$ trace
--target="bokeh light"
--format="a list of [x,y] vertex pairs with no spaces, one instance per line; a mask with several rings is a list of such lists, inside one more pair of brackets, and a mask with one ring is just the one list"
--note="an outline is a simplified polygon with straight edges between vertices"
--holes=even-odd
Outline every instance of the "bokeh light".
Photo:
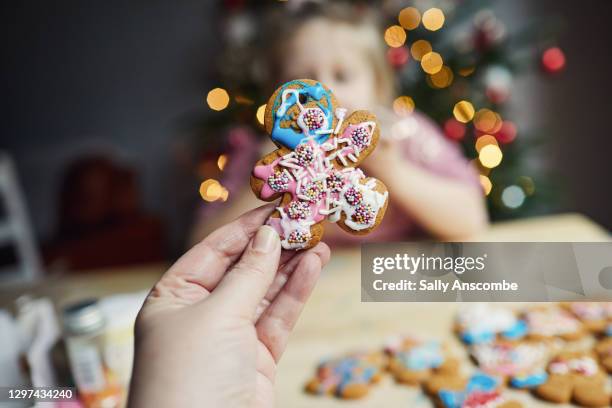
[[490,179],[485,175],[480,175],[479,178],[481,184],[484,191],[485,195],[489,195],[492,189],[492,183]]
[[475,69],[475,66],[471,66],[471,67],[462,68],[458,70],[458,74],[463,77],[467,77],[474,73]]
[[424,12],[422,18],[422,22],[424,27],[428,30],[432,31],[436,31],[440,29],[444,25],[445,19],[444,13],[441,9],[437,8],[431,8]]
[[415,106],[414,101],[411,97],[407,96],[399,96],[394,100],[393,105],[393,109],[396,114],[403,117],[410,115],[414,110]]
[[262,104],[264,105],[259,106],[257,110],[256,115],[257,120],[260,125],[264,125],[265,113],[266,108],[266,104]]
[[429,52],[422,57],[421,62],[421,66],[423,70],[427,73],[431,75],[438,73],[442,69],[443,65],[443,60],[440,54],[435,52]]
[[495,135],[495,136],[499,142],[505,144],[513,142],[516,138],[517,134],[517,130],[516,126],[513,122],[509,121],[503,121],[500,129]]
[[497,133],[501,128],[502,124],[502,120],[499,114],[489,109],[484,108],[476,112],[474,116],[474,124],[476,128],[482,132],[487,133]]
[[524,203],[526,196],[524,191],[518,185],[512,185],[505,188],[502,193],[501,196],[502,203],[508,208],[513,209],[519,208]]
[[398,18],[400,25],[407,30],[413,30],[417,28],[421,20],[420,12],[416,8],[412,7],[406,7],[400,11]]
[[421,61],[422,57],[428,53],[432,52],[432,46],[428,41],[424,40],[416,40],[412,45],[410,51],[413,58],[418,61]]
[[497,167],[501,163],[503,156],[501,149],[495,144],[490,144],[485,146],[480,149],[479,154],[479,161],[484,167],[491,168]]
[[212,109],[216,111],[220,111],[224,109],[228,106],[230,98],[228,93],[225,89],[221,88],[215,88],[209,91],[206,99],[208,106]]
[[523,190],[526,194],[528,196],[532,196],[535,192],[535,184],[532,178],[527,176],[522,176],[518,178],[518,183]]
[[226,201],[229,195],[228,190],[220,184],[217,180],[213,179],[208,179],[201,183],[199,192],[201,196],[205,201],[209,202],[213,202],[219,200]]
[[475,111],[473,105],[468,101],[462,100],[455,104],[453,111],[453,114],[456,120],[463,123],[467,123],[473,119]]
[[452,70],[447,66],[443,66],[441,70],[435,74],[429,76],[432,86],[439,89],[445,88],[451,85],[453,81],[454,77]]
[[217,164],[219,170],[223,171],[227,163],[228,157],[226,154],[222,154],[218,157]]
[[565,55],[561,49],[557,47],[553,47],[546,50],[542,55],[542,66],[544,70],[550,73],[556,73],[560,71],[565,67],[566,61]]
[[489,145],[493,145],[498,146],[498,144],[497,140],[494,136],[488,135],[484,135],[479,137],[476,141],[475,146],[476,151],[480,153],[480,152],[485,146]]
[[394,25],[387,28],[384,35],[384,39],[388,46],[395,48],[400,47],[405,44],[406,38],[406,33],[402,26]]
[[463,139],[465,135],[466,131],[466,126],[462,123],[453,118],[449,118],[451,119],[446,120],[443,127],[445,135],[453,140],[457,140],[458,141]]
[[408,49],[404,46],[396,48],[389,48],[387,51],[387,59],[392,66],[397,69],[402,67],[408,62],[409,58],[409,53]]

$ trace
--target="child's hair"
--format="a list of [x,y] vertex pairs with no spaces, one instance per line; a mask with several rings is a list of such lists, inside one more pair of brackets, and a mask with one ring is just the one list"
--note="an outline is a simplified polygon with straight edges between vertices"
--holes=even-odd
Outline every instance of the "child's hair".
[[[358,5],[351,4],[344,2],[307,2],[297,9],[282,12],[278,7],[267,15],[263,24],[263,32],[261,37],[265,60],[265,70],[268,74],[268,91],[275,89],[282,74],[282,65],[284,56],[288,53],[287,49],[289,40],[296,31],[306,23],[318,19],[328,20],[335,23],[348,25],[354,29],[355,43],[362,46],[361,52],[366,52],[376,76],[379,102],[383,104],[390,104],[395,92],[395,78],[390,66],[387,61],[385,47],[378,13],[365,3]],[[287,6],[282,9],[287,10]]]

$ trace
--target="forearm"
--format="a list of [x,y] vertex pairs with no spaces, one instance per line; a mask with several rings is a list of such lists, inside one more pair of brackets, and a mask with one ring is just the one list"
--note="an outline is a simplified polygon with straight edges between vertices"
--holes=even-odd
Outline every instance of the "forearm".
[[469,185],[463,182],[445,178],[431,173],[405,161],[396,163],[394,170],[381,176],[392,195],[396,206],[413,218],[428,231],[433,235],[442,240],[455,240],[470,237],[481,231],[486,226],[488,221],[482,193],[477,187]]

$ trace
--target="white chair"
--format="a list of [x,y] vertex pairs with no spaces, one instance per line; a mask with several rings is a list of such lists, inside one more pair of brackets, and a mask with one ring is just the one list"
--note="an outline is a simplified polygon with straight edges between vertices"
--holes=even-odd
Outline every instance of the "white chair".
[[42,275],[42,269],[40,257],[31,226],[21,188],[17,179],[16,171],[13,162],[8,153],[0,151],[0,205],[5,208],[0,218],[0,247],[13,247],[17,257],[15,265],[0,265],[0,284],[17,282],[32,281]]

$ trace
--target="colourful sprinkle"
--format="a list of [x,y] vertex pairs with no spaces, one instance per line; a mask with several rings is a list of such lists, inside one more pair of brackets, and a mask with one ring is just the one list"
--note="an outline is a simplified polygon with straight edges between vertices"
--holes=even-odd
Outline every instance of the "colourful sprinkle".
[[298,162],[301,166],[306,167],[312,164],[314,160],[314,152],[313,147],[307,144],[301,144],[296,147],[295,151],[297,158]]
[[300,201],[293,201],[287,206],[287,211],[290,218],[296,220],[303,220],[310,217],[311,213],[310,206],[306,202]]
[[354,129],[351,133],[351,139],[354,145],[355,145],[361,150],[362,150],[371,144],[371,136],[369,131],[366,127],[362,126]]
[[332,192],[339,193],[342,189],[344,185],[344,178],[337,172],[327,176],[326,181],[327,188]]
[[305,111],[303,115],[303,121],[304,123],[310,131],[318,130],[322,128],[324,124],[325,118],[324,112],[318,108],[310,108]]
[[312,237],[310,232],[309,231],[297,230],[293,230],[289,235],[287,239],[287,241],[291,244],[301,244],[305,243],[311,239]]
[[367,225],[371,224],[374,220],[374,213],[371,206],[368,204],[359,204],[355,209],[355,211],[352,216],[353,220],[360,224],[364,224]]
[[268,184],[273,191],[278,192],[286,191],[288,189],[290,181],[291,181],[289,175],[284,171],[276,170],[274,174],[269,176],[267,180]]
[[354,206],[358,204],[362,201],[363,197],[362,193],[355,188],[351,187],[345,192],[344,196],[346,200],[349,204]]
[[322,181],[317,181],[309,183],[304,189],[303,193],[308,199],[311,202],[316,202],[323,198],[325,195],[324,187]]

